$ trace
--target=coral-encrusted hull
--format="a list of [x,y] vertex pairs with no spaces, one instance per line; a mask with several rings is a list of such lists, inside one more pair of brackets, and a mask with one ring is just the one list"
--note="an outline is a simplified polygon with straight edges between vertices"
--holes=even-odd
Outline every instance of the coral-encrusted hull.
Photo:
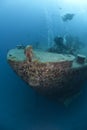
[[[29,62],[27,59],[19,61],[18,59],[18,61],[11,58],[8,58],[8,61],[11,66],[16,72],[19,76],[23,78],[30,86],[39,92],[45,95],[58,96],[56,97],[63,98],[70,97],[75,94],[79,92],[81,88],[82,83],[87,79],[87,63],[79,65],[79,64],[75,62],[74,58],[71,57],[69,58],[74,60],[64,60],[59,62],[42,62],[35,60]],[[18,51],[20,51],[19,49]],[[17,60],[17,57],[16,58]]]

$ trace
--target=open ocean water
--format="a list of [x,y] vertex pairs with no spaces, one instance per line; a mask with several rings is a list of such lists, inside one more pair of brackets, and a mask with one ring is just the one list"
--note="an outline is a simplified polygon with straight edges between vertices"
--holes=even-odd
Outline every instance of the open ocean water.
[[[37,93],[32,89],[13,72],[12,68],[8,65],[6,57],[8,50],[14,48],[18,44],[23,44],[25,45],[30,44],[34,44],[38,42],[42,48],[46,48],[51,45],[47,43],[53,39],[54,36],[59,35],[63,35],[67,33],[74,35],[79,37],[81,41],[87,44],[87,4],[86,0],[78,0],[74,2],[71,0],[47,0],[42,1],[38,0],[0,0],[0,130],[87,130],[87,83],[83,83],[83,88],[80,96],[73,100],[69,106],[67,107],[55,101],[47,99],[47,98],[42,96]],[[75,17],[71,21],[67,22],[62,22],[61,16],[66,13],[74,13]],[[86,51],[84,50],[84,51],[86,55]]]

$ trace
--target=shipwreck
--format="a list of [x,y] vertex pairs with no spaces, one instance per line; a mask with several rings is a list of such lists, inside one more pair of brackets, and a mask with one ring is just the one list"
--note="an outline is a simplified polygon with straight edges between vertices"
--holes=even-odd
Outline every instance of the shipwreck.
[[63,100],[74,95],[75,95],[81,91],[82,85],[87,79],[87,61],[86,56],[78,54],[79,55],[75,56],[70,54],[60,54],[44,51],[37,50],[33,50],[32,46],[28,45],[29,46],[21,47],[17,47],[8,51],[7,58],[8,63],[9,63],[12,68],[22,79],[28,83],[30,87],[31,87],[42,94],[47,96],[56,97],[59,99],[63,99]]

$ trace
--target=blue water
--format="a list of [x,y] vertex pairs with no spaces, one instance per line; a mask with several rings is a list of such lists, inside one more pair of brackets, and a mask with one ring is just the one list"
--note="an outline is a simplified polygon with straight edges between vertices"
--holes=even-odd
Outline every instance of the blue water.
[[[6,55],[9,49],[13,48],[18,44],[22,44],[26,45],[29,44],[33,44],[38,41],[42,43],[40,44],[44,47],[48,46],[47,41],[48,43],[48,35],[52,40],[53,36],[58,35],[58,34],[63,35],[66,33],[70,33],[70,34],[78,36],[80,39],[86,43],[87,39],[86,34],[87,36],[87,20],[86,11],[87,13],[86,7],[87,5],[83,4],[83,6],[81,7],[75,5],[75,8],[72,7],[72,5],[66,3],[66,5],[62,2],[56,3],[57,1],[56,0],[52,1],[53,0],[43,1],[37,0],[35,1],[33,0],[29,2],[28,0],[1,0],[0,3],[0,130],[87,130],[87,86],[86,82],[83,86],[82,92],[80,96],[72,101],[72,103],[67,107],[55,101],[52,101],[42,96],[37,93],[32,89],[23,81],[15,74],[8,64],[6,60]],[[71,11],[77,14],[73,20],[67,23],[63,23],[61,19],[61,15],[64,13],[69,12],[67,11]],[[62,9],[61,11],[59,8],[60,6]],[[50,29],[50,33],[48,33],[49,31]]]

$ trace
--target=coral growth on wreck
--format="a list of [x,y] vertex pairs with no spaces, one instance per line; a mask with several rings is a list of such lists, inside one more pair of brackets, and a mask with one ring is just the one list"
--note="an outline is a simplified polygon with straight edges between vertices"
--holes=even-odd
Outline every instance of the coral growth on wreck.
[[31,62],[32,60],[33,55],[32,46],[26,46],[24,53],[25,53],[27,60],[27,61]]

